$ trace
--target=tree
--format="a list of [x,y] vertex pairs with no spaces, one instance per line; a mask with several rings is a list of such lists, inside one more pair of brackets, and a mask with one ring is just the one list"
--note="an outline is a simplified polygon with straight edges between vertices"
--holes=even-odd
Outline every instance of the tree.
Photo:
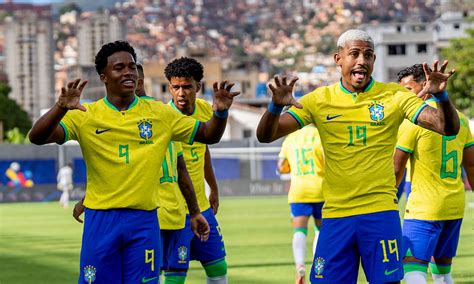
[[73,3],[66,4],[60,7],[59,11],[59,15],[63,15],[64,14],[72,11],[76,11],[78,13],[76,14],[81,14],[82,10],[79,5],[73,2]]
[[442,55],[449,60],[448,68],[455,68],[456,72],[448,81],[448,90],[449,96],[458,109],[470,117],[474,117],[474,103],[473,105],[474,95],[474,29],[465,30],[469,37],[464,38],[459,38],[450,40],[450,46],[442,50]]
[[[4,137],[8,142],[10,138],[18,136],[18,132],[24,136],[26,136],[32,124],[28,114],[17,105],[16,102],[8,98],[8,95],[11,89],[5,82],[0,82],[0,119],[3,123]],[[7,137],[6,134],[12,130],[14,131],[8,135],[14,135]],[[14,130],[12,129],[16,128],[19,130]],[[14,141],[18,141],[16,138]]]

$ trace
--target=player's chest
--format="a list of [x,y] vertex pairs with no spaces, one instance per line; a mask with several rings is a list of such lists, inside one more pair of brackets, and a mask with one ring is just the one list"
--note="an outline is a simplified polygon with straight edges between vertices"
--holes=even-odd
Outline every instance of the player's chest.
[[206,145],[201,143],[195,142],[191,145],[185,144],[183,142],[183,153],[185,161],[187,166],[200,165],[198,164],[204,163],[206,149]]
[[323,103],[320,107],[318,112],[315,116],[316,123],[322,136],[330,139],[332,138],[338,141],[347,140],[347,145],[353,145],[358,139],[362,144],[367,144],[367,139],[375,137],[382,138],[379,136],[395,135],[400,124],[403,119],[402,115],[394,101],[384,98],[374,98],[365,100],[355,101],[351,99],[343,100],[336,100]]
[[141,116],[129,115],[119,112],[117,114],[106,116],[95,116],[88,121],[81,129],[80,137],[82,141],[100,144],[108,144],[118,142],[116,141],[126,142],[132,145],[150,145],[158,143],[170,136],[164,129],[165,128],[162,122],[155,117],[145,115]]

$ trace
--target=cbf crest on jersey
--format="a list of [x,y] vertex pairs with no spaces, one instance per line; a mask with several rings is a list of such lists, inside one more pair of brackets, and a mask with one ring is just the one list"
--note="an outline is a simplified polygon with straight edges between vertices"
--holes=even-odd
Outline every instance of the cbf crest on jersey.
[[179,257],[178,263],[186,263],[187,255],[187,247],[183,246],[180,246],[178,249],[178,259]]
[[381,125],[385,125],[383,124],[385,123],[381,122],[384,118],[385,116],[384,111],[384,107],[383,103],[375,101],[368,106],[368,107],[370,114],[371,121],[372,120],[376,122],[374,124],[372,121],[371,125],[374,126]]
[[88,283],[92,283],[95,281],[96,277],[96,269],[94,266],[88,265],[86,266],[85,266],[83,270],[84,274],[84,280]]
[[323,273],[325,265],[325,261],[324,258],[320,257],[317,257],[314,261],[314,267],[315,277],[318,278],[323,278]]
[[151,139],[153,135],[152,125],[152,121],[148,119],[143,119],[138,122],[137,123],[139,131],[139,136],[144,140],[140,141],[140,144],[153,144],[153,141],[149,139]]

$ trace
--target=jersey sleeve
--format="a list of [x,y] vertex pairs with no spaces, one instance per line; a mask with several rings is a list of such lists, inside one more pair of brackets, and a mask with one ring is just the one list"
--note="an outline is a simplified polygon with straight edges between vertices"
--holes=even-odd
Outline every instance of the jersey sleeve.
[[400,150],[410,154],[414,152],[417,141],[417,136],[419,129],[420,128],[406,120],[404,120],[399,129],[398,135],[398,139],[397,143],[396,148]]
[[403,117],[411,121],[412,123],[417,124],[417,120],[419,116],[423,109],[427,106],[422,99],[418,98],[414,93],[407,90],[401,87],[395,91],[395,99],[403,115]]
[[[69,110],[66,114],[61,120],[59,125],[63,128],[64,132],[64,142],[71,140],[78,140],[79,136],[79,131],[80,127],[86,120],[89,109],[85,112],[78,110]],[[83,105],[87,108],[88,109],[87,105]]]
[[318,104],[315,101],[315,97],[316,97],[314,92],[312,92],[302,97],[299,101],[300,104],[303,105],[303,108],[299,109],[293,106],[288,110],[288,112],[298,123],[300,127],[301,128],[309,124],[313,123],[312,108]]
[[166,107],[165,112],[166,124],[168,125],[171,132],[171,140],[176,141],[183,142],[191,145],[194,141],[195,136],[199,128],[200,122],[192,117],[181,114],[175,111],[171,107]]
[[468,119],[462,114],[458,112],[460,118],[461,124],[465,124],[467,128],[466,135],[465,139],[464,148],[468,148],[469,147],[474,146],[474,138],[470,129],[470,127]]

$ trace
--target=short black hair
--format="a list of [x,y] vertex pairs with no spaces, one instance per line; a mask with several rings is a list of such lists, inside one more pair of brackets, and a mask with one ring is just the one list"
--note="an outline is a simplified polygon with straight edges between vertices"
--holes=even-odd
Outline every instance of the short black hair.
[[196,82],[200,82],[203,77],[203,65],[196,60],[192,58],[186,57],[182,57],[174,60],[167,65],[164,72],[167,79],[170,81],[172,77],[192,77]]
[[[397,76],[398,78],[398,82],[401,82],[402,79],[409,76],[413,76],[414,80],[419,83],[420,83],[426,80],[425,72],[424,72],[422,64],[415,64],[413,65],[405,68],[398,72]],[[431,71],[430,67],[427,68]]]
[[96,70],[99,75],[103,73],[103,71],[107,65],[108,57],[117,52],[123,51],[127,52],[131,54],[136,63],[136,54],[133,47],[126,41],[114,41],[116,42],[111,42],[103,45],[99,51],[96,55],[95,60],[95,66]]

